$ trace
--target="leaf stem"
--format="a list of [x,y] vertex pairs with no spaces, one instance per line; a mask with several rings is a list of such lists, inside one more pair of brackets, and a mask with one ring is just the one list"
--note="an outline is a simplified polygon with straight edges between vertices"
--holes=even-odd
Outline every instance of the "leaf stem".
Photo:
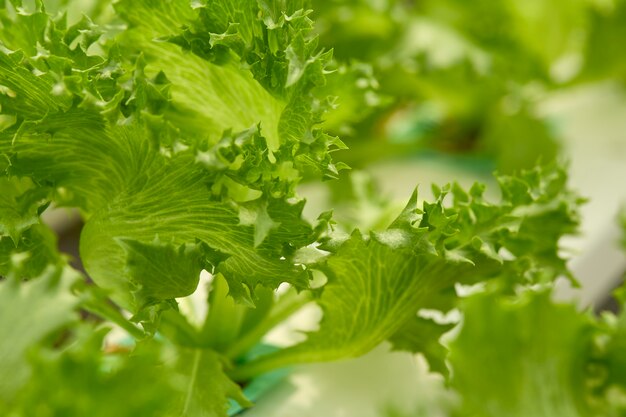
[[297,293],[291,291],[281,297],[274,306],[271,313],[265,317],[254,327],[228,347],[224,353],[225,356],[232,360],[237,358],[252,348],[266,333],[289,317],[312,300],[311,292],[304,292]]
[[89,301],[84,304],[85,309],[108,320],[117,325],[126,331],[137,340],[144,339],[146,335],[141,329],[129,321],[115,308],[105,301],[99,300],[97,301]]

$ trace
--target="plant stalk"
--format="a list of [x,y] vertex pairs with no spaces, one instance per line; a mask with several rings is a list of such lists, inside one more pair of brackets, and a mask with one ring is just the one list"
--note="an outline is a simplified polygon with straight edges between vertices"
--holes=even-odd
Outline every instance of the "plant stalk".
[[263,319],[253,328],[244,335],[236,340],[224,353],[229,359],[234,360],[249,350],[267,333],[273,328],[285,320],[313,299],[309,292],[305,292],[297,293],[293,291],[280,298],[273,308],[271,313]]
[[115,308],[105,302],[87,302],[84,307],[85,309],[110,321],[119,326],[126,331],[137,340],[145,339],[145,333],[138,327],[129,321]]

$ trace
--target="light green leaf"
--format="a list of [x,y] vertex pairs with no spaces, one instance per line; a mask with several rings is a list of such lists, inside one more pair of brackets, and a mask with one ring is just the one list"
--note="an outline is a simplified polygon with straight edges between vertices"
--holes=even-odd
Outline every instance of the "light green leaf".
[[585,61],[580,75],[582,80],[587,81],[613,77],[624,79],[626,72],[626,61],[617,51],[620,47],[620,40],[626,33],[624,22],[626,18],[626,2],[619,0],[614,2],[609,6],[598,3],[594,9],[590,11],[589,22],[590,28],[584,51]]
[[594,416],[588,402],[588,377],[587,368],[592,352],[593,324],[585,314],[577,312],[574,306],[553,304],[548,293],[527,292],[518,299],[508,299],[488,294],[474,295],[464,302],[463,309],[465,316],[460,334],[450,346],[450,360],[453,371],[452,384],[463,397],[463,413],[470,413],[475,416],[520,417],[534,416],[541,417],[561,416],[565,417]]
[[[111,416],[128,417],[140,415],[150,417],[162,417],[171,416],[182,393],[176,385],[176,372],[163,364],[162,347],[155,343],[142,345],[129,353],[127,347],[111,345],[110,341],[105,343],[105,336],[110,330],[106,328],[95,329],[89,325],[83,324],[75,328],[69,346],[64,346],[59,350],[40,349],[31,355],[32,376],[17,396],[16,400],[8,411],[10,416],[21,417],[48,415],[70,417],[81,417],[87,415],[98,417],[107,417]],[[106,343],[109,351],[102,350]]]
[[624,357],[624,352],[626,348],[626,316],[622,313],[615,321],[614,328],[611,333],[610,341],[607,343],[605,356],[606,360],[606,368],[608,372],[607,384],[614,384],[620,386],[624,391],[626,388],[626,360]]
[[43,224],[37,224],[32,226],[22,234],[17,246],[9,236],[0,237],[0,276],[7,276],[12,268],[12,258],[15,256],[25,256],[27,260],[19,269],[20,277],[26,279],[37,277],[50,265],[57,265],[62,259],[57,247],[57,240],[53,231]]
[[70,291],[70,287],[77,277],[76,273],[67,268],[63,269],[49,266],[41,276],[28,282],[20,282],[19,278],[14,277],[0,282],[0,405],[11,402],[15,395],[28,380],[31,374],[31,368],[28,363],[28,352],[55,331],[77,319],[75,309],[79,301]]
[[605,387],[618,386],[622,391],[626,392],[626,361],[624,354],[626,347],[626,311],[623,306],[626,306],[626,285],[623,283],[615,292],[615,297],[622,308],[618,315],[610,312],[605,312],[603,316],[605,335],[605,340],[600,344],[603,358],[602,362],[605,366],[607,371]]
[[427,361],[432,372],[437,372],[447,377],[449,372],[446,362],[448,351],[439,341],[443,335],[454,327],[454,324],[439,324],[431,320],[417,316],[407,321],[396,333],[388,338],[394,349],[416,353],[421,353]]
[[239,386],[232,381],[224,374],[223,365],[218,354],[210,350],[196,349],[182,352],[178,359],[180,364],[180,370],[186,378],[186,387],[184,391],[184,400],[180,415],[184,417],[226,417],[228,408],[227,398],[232,398],[245,408],[252,405],[244,396]]
[[48,204],[47,196],[48,192],[45,188],[35,186],[29,178],[0,178],[0,189],[3,191],[0,194],[0,236],[9,236],[17,247],[23,232],[39,222],[39,216]]
[[[322,361],[362,355],[399,330],[405,323],[413,318],[419,307],[426,304],[430,294],[437,293],[450,283],[446,278],[453,276],[446,268],[444,259],[429,254],[414,256],[405,245],[390,246],[373,237],[366,242],[357,230],[333,256],[329,257],[323,270],[329,278],[329,282],[324,288],[324,293],[318,302],[324,311],[324,317],[319,332],[309,334],[307,341],[293,349],[293,354],[298,355],[298,361]],[[464,267],[460,267],[457,272],[461,273]]]
[[[125,274],[126,255],[118,239],[131,239],[140,242],[152,242],[156,235],[176,246],[203,242],[213,251],[225,255],[220,259],[214,259],[213,266],[227,278],[233,296],[241,300],[251,297],[246,293],[252,292],[258,283],[270,287],[277,287],[282,281],[288,281],[300,288],[306,287],[308,279],[306,273],[289,262],[280,260],[281,254],[279,248],[284,241],[280,235],[276,241],[269,236],[260,248],[254,249],[254,225],[241,225],[238,211],[231,205],[214,200],[204,182],[207,178],[204,170],[195,166],[189,155],[180,154],[169,160],[156,158],[150,167],[146,166],[134,176],[134,188],[117,196],[103,209],[95,213],[85,225],[81,238],[81,255],[87,269],[98,284],[106,288],[116,289],[115,297],[126,306],[134,304],[129,298],[128,278]],[[291,234],[297,240],[310,238],[310,230],[300,236],[301,229]]]
[[127,253],[126,265],[128,269],[129,278],[138,288],[134,293],[139,307],[143,308],[159,302],[189,295],[194,292],[198,284],[200,273],[205,263],[200,248],[195,245],[183,245],[177,247],[163,243],[158,240],[148,244],[135,241],[122,239],[120,243]]
[[257,247],[262,243],[269,234],[270,230],[274,229],[279,225],[271,219],[267,211],[267,203],[262,201],[257,201],[242,205],[239,213],[240,223],[243,225],[254,226],[255,230],[254,241],[254,246]]

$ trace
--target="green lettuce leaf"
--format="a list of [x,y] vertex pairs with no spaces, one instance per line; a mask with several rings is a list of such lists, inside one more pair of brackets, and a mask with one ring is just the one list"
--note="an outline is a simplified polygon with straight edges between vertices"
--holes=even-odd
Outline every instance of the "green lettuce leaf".
[[626,361],[624,358],[624,349],[626,349],[626,315],[622,312],[618,317],[610,316],[606,317],[611,324],[607,333],[610,334],[610,339],[604,348],[604,359],[608,373],[607,378],[607,385],[618,385],[622,390],[626,390]]
[[202,253],[198,246],[184,246],[176,247],[162,243],[157,240],[149,244],[145,244],[131,240],[123,240],[122,244],[127,252],[127,259],[126,263],[131,281],[137,285],[135,297],[143,307],[163,301],[186,296],[194,292],[198,284],[200,272],[203,268]]
[[587,370],[592,356],[594,324],[587,314],[577,312],[573,305],[559,305],[551,302],[549,292],[528,292],[517,298],[506,299],[488,293],[472,296],[464,302],[463,309],[465,316],[460,334],[450,347],[450,362],[454,370],[452,384],[463,398],[463,412],[478,416],[590,416],[595,415],[590,398],[589,382],[593,375]]
[[29,179],[5,178],[0,178],[0,187],[3,191],[0,197],[0,236],[9,236],[17,246],[23,232],[39,222],[39,214],[44,210],[48,203],[47,199],[47,191],[45,188],[35,187]]
[[229,379],[223,372],[223,366],[218,355],[210,350],[197,350],[182,353],[179,358],[180,370],[188,379],[188,383],[185,389],[185,396],[181,416],[198,417],[227,417],[228,403],[223,400],[231,398],[246,408],[252,405],[244,396],[240,387]]
[[37,277],[50,265],[56,265],[62,262],[63,257],[58,252],[56,234],[46,226],[41,224],[37,224],[32,226],[22,234],[21,238],[17,246],[10,237],[0,237],[0,276],[7,276],[12,269],[12,260],[14,256],[26,256],[28,260],[19,270],[21,277],[26,279]]
[[27,263],[29,259],[25,259],[14,259],[12,271],[8,279],[0,281],[0,362],[0,409],[12,402],[16,394],[28,381],[32,374],[32,370],[28,362],[28,353],[56,331],[77,320],[76,308],[79,300],[70,292],[70,287],[78,279],[77,274],[68,268],[56,268],[51,265],[36,279],[29,282],[21,282],[19,269],[21,262]]
[[23,417],[37,415],[83,416],[87,414],[98,416],[131,416],[139,414],[154,417],[176,415],[195,417],[226,417],[229,405],[227,398],[233,398],[245,407],[250,405],[241,392],[240,387],[226,377],[222,371],[223,364],[217,353],[209,350],[175,349],[162,341],[145,341],[134,347],[122,341],[118,344],[107,339],[111,329],[105,327],[97,328],[84,323],[73,328],[71,338],[59,348],[53,349],[42,347],[31,349],[28,360],[30,377],[14,387],[8,402],[0,402],[0,409],[15,416]]
[[[315,267],[325,273],[328,279],[318,302],[324,314],[318,331],[309,333],[307,340],[276,354],[263,357],[234,371],[232,376],[237,379],[287,364],[338,359],[362,355],[389,337],[396,340],[423,337],[422,349],[432,347],[446,327],[420,335],[404,335],[397,332],[419,330],[410,323],[420,309],[435,309],[446,312],[456,304],[456,285],[461,284],[469,285],[485,281],[502,292],[512,293],[518,285],[550,282],[567,271],[564,261],[558,254],[558,240],[563,234],[574,233],[577,223],[576,207],[580,199],[564,189],[565,174],[562,168],[552,167],[527,172],[520,176],[499,178],[502,200],[499,204],[491,204],[483,199],[483,187],[476,185],[467,193],[456,185],[451,189],[454,199],[451,205],[444,203],[449,189],[435,189],[439,199],[434,203],[423,203],[423,210],[417,209],[417,193],[413,196],[402,213],[385,231],[373,232],[366,236],[357,230],[347,238],[328,241],[321,247],[331,253]],[[443,369],[436,356],[432,358],[435,366]],[[412,351],[417,350],[415,344],[404,344]]]
[[0,276],[7,276],[12,268],[12,258],[18,254],[29,259],[20,269],[23,278],[31,278],[39,275],[51,264],[58,264],[61,258],[57,250],[57,244],[55,235],[49,228],[40,222],[39,216],[48,206],[50,200],[49,195],[50,191],[48,187],[34,185],[29,178],[3,177],[0,181],[0,188],[3,192],[0,196]]
[[444,334],[454,328],[456,324],[448,324],[442,325],[432,320],[416,316],[412,319],[408,320],[397,332],[388,338],[395,350],[405,351],[423,354],[432,372],[436,372],[448,378],[449,372],[446,362],[448,351],[439,341]]
[[623,83],[626,76],[626,62],[621,55],[615,53],[620,47],[619,41],[626,33],[624,23],[626,19],[626,2],[618,0],[608,4],[596,4],[590,11],[589,22],[590,30],[584,46],[584,63],[578,78],[582,81],[596,81],[608,78],[615,78]]
[[[231,296],[252,304],[257,285],[275,288],[284,281],[300,289],[308,287],[309,272],[292,261],[294,251],[315,241],[314,229],[301,219],[302,203],[295,198],[295,185],[312,170],[329,179],[337,176],[342,166],[331,163],[330,151],[344,147],[340,141],[323,133],[318,126],[326,106],[326,96],[317,96],[314,90],[325,82],[324,66],[329,57],[318,49],[306,11],[298,4],[240,2],[116,2],[115,9],[129,29],[121,32],[109,27],[99,27],[86,18],[68,27],[63,17],[49,18],[40,2],[32,11],[16,1],[2,13],[7,30],[1,32],[0,75],[2,115],[15,121],[0,133],[0,151],[8,162],[7,171],[16,178],[50,188],[53,201],[61,205],[80,207],[86,221],[81,237],[81,258],[90,277],[100,286],[112,292],[113,300],[136,313],[145,300],[134,299],[125,248],[121,242],[132,241],[148,246],[157,237],[174,246],[204,244],[216,255],[204,260],[228,279]],[[157,288],[159,283],[146,284],[145,280],[161,280],[147,269],[134,268],[133,276],[142,275],[143,286]],[[199,43],[212,51],[197,50]],[[11,37],[13,31],[24,36]]]
[[78,327],[76,339],[61,352],[42,349],[31,355],[32,377],[16,397],[16,401],[9,410],[10,414],[19,417],[38,415],[60,415],[71,417],[90,415],[101,417],[114,415],[130,417],[139,414],[152,417],[166,416],[176,409],[176,400],[182,397],[181,392],[176,385],[173,372],[163,365],[158,346],[144,346],[130,355],[121,348],[116,352],[103,352],[102,348],[108,329],[104,328],[97,330],[88,326]]

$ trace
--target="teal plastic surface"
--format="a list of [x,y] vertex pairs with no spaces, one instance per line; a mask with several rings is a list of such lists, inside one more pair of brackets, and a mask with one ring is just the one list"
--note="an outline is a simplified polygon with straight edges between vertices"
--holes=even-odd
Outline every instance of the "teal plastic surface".
[[[256,402],[266,394],[277,386],[281,382],[282,382],[289,373],[289,368],[285,368],[264,374],[253,379],[243,388],[244,395],[252,402]],[[259,344],[252,349],[240,362],[244,363],[257,357],[265,355],[279,350],[279,348],[271,345]],[[236,416],[245,414],[246,409],[242,408],[236,401],[230,399],[230,407],[228,413],[229,416]]]

